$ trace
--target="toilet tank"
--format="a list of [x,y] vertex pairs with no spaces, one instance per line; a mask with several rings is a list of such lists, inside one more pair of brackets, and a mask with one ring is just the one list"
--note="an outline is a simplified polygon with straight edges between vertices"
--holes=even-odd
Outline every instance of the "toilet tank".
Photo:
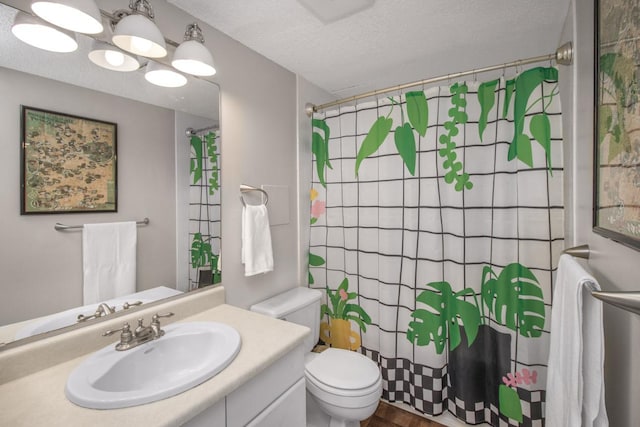
[[311,335],[305,341],[305,347],[306,351],[311,351],[318,341],[319,335],[320,311],[320,304],[322,293],[318,290],[302,287],[298,287],[285,292],[258,303],[251,306],[249,310],[265,315],[305,326],[311,328]]

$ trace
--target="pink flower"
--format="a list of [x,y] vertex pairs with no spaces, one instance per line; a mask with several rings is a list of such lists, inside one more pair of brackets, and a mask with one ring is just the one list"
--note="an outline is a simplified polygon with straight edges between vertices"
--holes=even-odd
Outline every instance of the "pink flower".
[[321,215],[325,213],[326,208],[326,204],[324,201],[316,200],[313,204],[311,208],[311,216],[315,218],[319,218]]
[[348,298],[348,294],[344,289],[340,289],[339,292],[340,297],[342,301],[346,301]]
[[506,377],[502,376],[502,380],[504,384],[510,387],[516,387],[524,383],[524,384],[528,385],[532,384],[536,384],[537,380],[537,370],[529,371],[526,367],[520,372],[510,373],[508,373]]

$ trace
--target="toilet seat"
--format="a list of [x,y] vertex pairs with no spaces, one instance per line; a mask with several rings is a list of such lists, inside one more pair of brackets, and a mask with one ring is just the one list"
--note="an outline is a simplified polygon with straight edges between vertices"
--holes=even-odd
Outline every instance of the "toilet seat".
[[378,401],[380,397],[382,381],[380,372],[376,364],[365,356],[361,354],[346,350],[330,348],[312,358],[311,357],[305,367],[305,377],[307,381],[307,388],[309,392],[319,399],[327,403],[346,408],[361,408],[372,404]]

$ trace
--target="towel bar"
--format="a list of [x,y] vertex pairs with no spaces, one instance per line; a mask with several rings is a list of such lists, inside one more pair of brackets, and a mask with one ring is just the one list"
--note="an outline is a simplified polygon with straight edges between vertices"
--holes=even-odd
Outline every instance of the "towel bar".
[[268,201],[268,193],[264,190],[260,188],[255,187],[244,184],[240,184],[240,191],[241,193],[240,198],[244,206],[246,206],[247,205],[242,195],[244,193],[254,191],[261,192],[264,196],[265,200],[264,201],[264,205],[267,205]]
[[[636,314],[640,314],[640,291],[620,291],[616,292],[598,291],[591,291],[592,295],[596,298],[602,301],[614,306]],[[589,245],[584,244],[564,250],[563,253],[576,257],[587,259],[589,259],[590,253]]]
[[[62,231],[74,229],[82,229],[84,225],[67,225],[59,223],[56,223],[54,227],[56,231]],[[137,221],[136,224],[139,225],[148,225],[150,221],[149,218],[145,217],[142,221]]]

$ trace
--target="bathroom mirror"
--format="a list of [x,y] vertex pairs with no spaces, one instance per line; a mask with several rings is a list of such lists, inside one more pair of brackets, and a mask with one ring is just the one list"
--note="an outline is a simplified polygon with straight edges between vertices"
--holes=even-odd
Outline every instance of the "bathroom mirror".
[[[213,141],[220,155],[219,106],[219,89],[214,78],[188,78],[188,84],[181,88],[164,88],[152,85],[145,80],[143,70],[124,73],[102,69],[89,61],[88,56],[93,39],[77,34],[79,48],[76,52],[62,54],[46,52],[27,45],[14,37],[10,30],[17,10],[28,10],[28,1],[1,1],[0,6],[0,122],[2,131],[0,158],[3,180],[0,186],[0,273],[0,350],[90,323],[99,322],[100,318],[62,328],[66,321],[58,322],[62,317],[93,314],[95,307],[84,304],[82,297],[82,229],[58,231],[53,227],[57,223],[75,226],[90,223],[149,220],[149,224],[137,226],[137,294],[110,302],[118,308],[139,301],[148,304],[165,297],[180,298],[179,294],[221,280],[216,260],[208,259],[203,263],[193,263],[191,251],[195,235],[216,255],[220,253],[220,178],[218,170],[216,199],[212,194],[205,208],[194,207],[189,198],[199,197],[202,185],[194,185],[191,174],[192,148],[199,138],[205,146]],[[118,213],[91,213],[20,215],[20,105],[117,123],[117,175]],[[105,2],[112,8],[127,8],[128,0]],[[159,0],[153,3],[162,11],[172,7]],[[198,131],[193,137],[185,132],[189,128]],[[53,315],[55,319],[40,328]]]

